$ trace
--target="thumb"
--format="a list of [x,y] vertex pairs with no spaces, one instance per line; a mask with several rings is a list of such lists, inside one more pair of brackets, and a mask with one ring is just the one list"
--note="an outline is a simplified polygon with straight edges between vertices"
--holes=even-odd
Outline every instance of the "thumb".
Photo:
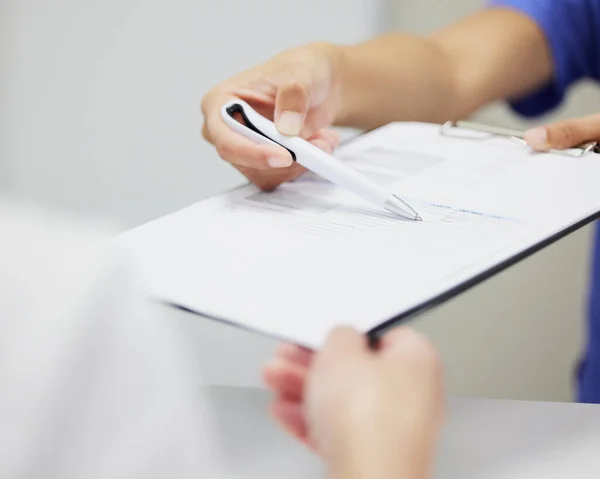
[[307,84],[296,80],[284,84],[278,89],[276,97],[274,118],[277,129],[283,134],[291,136],[296,136],[300,134],[309,108],[309,89]]
[[439,356],[432,343],[426,337],[410,328],[402,327],[398,327],[382,338],[381,350],[381,357],[393,361],[398,361],[404,364],[410,365],[419,364],[427,368],[435,370],[440,360]]
[[339,326],[330,331],[320,354],[321,359],[330,357],[337,361],[343,358],[356,358],[368,354],[368,343],[365,336],[353,328],[345,326]]
[[595,114],[589,116],[556,122],[545,126],[532,129],[526,132],[524,138],[527,143],[534,149],[540,151],[544,151],[551,148],[558,149],[563,149],[575,147],[590,141],[600,140],[600,114]]

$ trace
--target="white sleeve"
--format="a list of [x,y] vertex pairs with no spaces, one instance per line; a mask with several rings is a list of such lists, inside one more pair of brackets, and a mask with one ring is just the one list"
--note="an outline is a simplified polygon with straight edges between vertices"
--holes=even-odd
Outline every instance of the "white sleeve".
[[139,293],[134,273],[123,259],[93,247],[103,237],[88,230],[76,230],[63,219],[49,220],[30,210],[9,208],[0,204],[0,394],[0,478],[5,479],[94,479],[219,478],[216,440],[207,409],[199,394],[197,370],[188,360],[182,335],[160,310],[144,300]]

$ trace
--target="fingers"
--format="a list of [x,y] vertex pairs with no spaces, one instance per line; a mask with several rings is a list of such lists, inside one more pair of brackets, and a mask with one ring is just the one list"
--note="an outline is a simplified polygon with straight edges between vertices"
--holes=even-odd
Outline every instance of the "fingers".
[[283,395],[290,399],[299,400],[303,398],[304,389],[309,368],[315,353],[301,347],[291,344],[281,344],[276,352],[276,357],[269,363],[265,367],[263,373],[264,381],[268,388],[280,395]]
[[[202,131],[204,138],[213,143],[220,157],[234,166],[254,184],[265,191],[272,191],[282,184],[295,179],[305,173],[305,168],[294,162],[288,151],[276,145],[258,145],[230,129],[223,121],[220,115],[220,106],[234,97],[223,95],[213,97],[209,95],[201,104],[206,119]],[[289,134],[302,129],[309,105],[307,88],[298,82],[289,82],[278,90],[275,117],[279,128]],[[339,145],[339,135],[334,130],[322,129],[313,133],[306,131],[301,132],[308,135],[307,140],[319,148],[330,153]]]
[[[305,168],[294,162],[289,168],[282,168],[258,169],[237,165],[233,165],[254,184],[265,191],[272,191],[282,184],[293,180],[299,177],[306,172]],[[333,130],[321,129],[309,137],[307,140],[319,148],[331,154],[339,143],[339,134]]]
[[294,162],[289,152],[280,146],[272,145],[259,145],[233,131],[219,118],[210,127],[210,133],[212,136],[215,147],[220,157],[236,166],[251,168],[256,170],[290,168]]
[[308,372],[308,367],[300,365],[296,363],[282,359],[276,358],[266,365],[263,371],[263,379],[268,388],[279,395],[291,400],[299,401],[303,399],[304,394],[304,390]]
[[293,437],[301,442],[310,449],[318,454],[319,450],[309,436],[308,429],[304,416],[301,404],[280,399],[276,399],[272,404],[270,410],[273,417],[279,425]]
[[340,140],[339,134],[336,131],[328,129],[321,129],[316,132],[307,139],[311,143],[321,149],[331,154],[339,144]]
[[301,176],[306,171],[304,167],[294,162],[290,168],[257,169],[234,165],[248,180],[260,188],[265,191],[273,191],[280,185],[286,182],[291,181]]
[[291,435],[295,438],[305,443],[308,443],[307,434],[307,429],[302,410],[302,405],[297,402],[289,401],[278,398],[271,404],[271,413],[275,420]]
[[380,350],[382,356],[397,359],[407,360],[424,364],[428,364],[434,366],[439,362],[437,351],[426,337],[409,328],[403,327],[397,327],[392,330],[383,337],[381,341]]
[[276,145],[258,145],[232,130],[225,123],[221,117],[221,106],[234,97],[220,96],[203,100],[202,108],[206,120],[202,132],[205,139],[214,145],[220,157],[236,166],[261,170],[269,168],[289,168],[293,163],[293,159],[287,150]]
[[396,377],[404,375],[407,379],[411,377],[411,390],[421,407],[432,407],[436,413],[435,417],[440,425],[443,421],[444,403],[442,368],[441,361],[437,352],[431,342],[424,336],[409,328],[399,327],[393,330],[384,337],[381,342],[380,357],[391,369]]
[[311,361],[314,355],[314,352],[294,344],[286,343],[282,343],[278,348],[276,352],[276,356],[281,359],[286,360],[303,367],[309,367]]
[[308,87],[302,82],[296,80],[292,80],[282,85],[278,90],[276,95],[274,119],[276,126],[281,133],[286,135],[293,136],[299,135],[304,124],[309,107],[309,100]]
[[545,151],[551,148],[556,149],[564,149],[578,146],[584,143],[597,140],[600,140],[600,115],[596,114],[580,118],[561,121],[544,126],[531,129],[526,132],[524,137],[526,141],[534,150],[541,151]]
[[337,327],[329,333],[325,343],[321,352],[317,358],[320,361],[327,361],[327,358],[331,357],[337,360],[341,358],[357,358],[368,353],[368,347],[367,338],[354,329],[349,327]]

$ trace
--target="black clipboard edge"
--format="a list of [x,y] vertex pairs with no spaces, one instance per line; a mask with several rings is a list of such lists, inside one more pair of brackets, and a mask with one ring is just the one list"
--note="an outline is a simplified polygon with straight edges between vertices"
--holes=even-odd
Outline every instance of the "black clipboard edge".
[[384,322],[368,331],[367,334],[371,342],[376,342],[390,329],[397,326],[399,323],[408,321],[425,312],[436,307],[491,278],[501,272],[529,257],[573,233],[592,223],[600,218],[600,210],[594,214],[574,224],[496,265],[484,271],[468,280],[453,287],[435,297],[432,298]]
[[[441,305],[451,299],[482,283],[503,271],[575,232],[592,223],[600,218],[600,210],[594,214],[574,224],[496,265],[432,298],[390,319],[383,322],[365,333],[370,344],[376,344],[383,335],[391,329],[407,322],[415,319],[422,314]],[[260,330],[223,318],[201,312],[173,302],[161,302],[167,306],[208,319],[215,321],[278,341],[291,342],[312,351],[313,347],[303,344],[299,344],[296,340]]]

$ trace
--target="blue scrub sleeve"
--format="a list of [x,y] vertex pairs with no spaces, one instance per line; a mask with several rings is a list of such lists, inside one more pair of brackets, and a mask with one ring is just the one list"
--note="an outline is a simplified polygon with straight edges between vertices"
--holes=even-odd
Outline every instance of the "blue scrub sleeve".
[[492,8],[497,7],[509,8],[520,12],[532,19],[539,27],[547,38],[554,64],[554,74],[551,82],[538,91],[510,103],[513,109],[521,115],[530,117],[540,115],[554,109],[562,102],[569,87],[577,81],[586,77],[599,78],[600,64],[599,52],[600,44],[600,0],[491,0],[488,6]]

